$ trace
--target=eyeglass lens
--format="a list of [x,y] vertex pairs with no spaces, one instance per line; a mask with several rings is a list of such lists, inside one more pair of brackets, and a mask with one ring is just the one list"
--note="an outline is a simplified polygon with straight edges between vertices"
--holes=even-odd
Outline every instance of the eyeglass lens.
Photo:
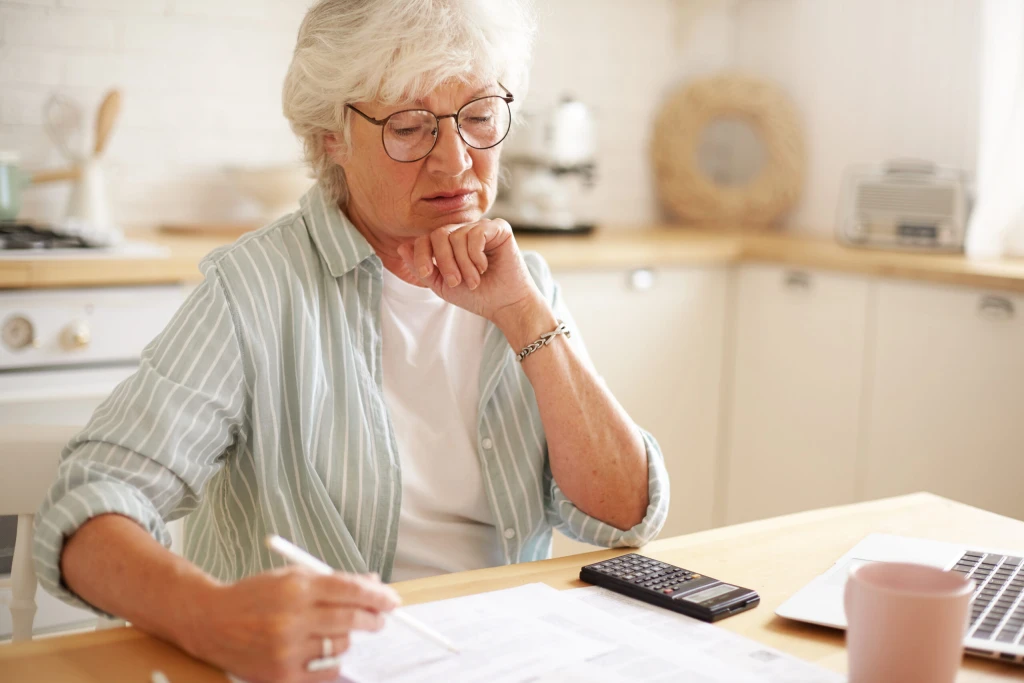
[[[410,110],[396,113],[389,118],[383,130],[383,138],[385,149],[389,156],[398,161],[415,161],[427,155],[433,147],[438,131],[438,121],[433,113],[425,110]],[[509,131],[511,117],[508,105],[502,97],[493,96],[479,99],[469,103],[458,112],[457,123],[459,134],[467,145],[479,149],[486,149],[499,143]]]

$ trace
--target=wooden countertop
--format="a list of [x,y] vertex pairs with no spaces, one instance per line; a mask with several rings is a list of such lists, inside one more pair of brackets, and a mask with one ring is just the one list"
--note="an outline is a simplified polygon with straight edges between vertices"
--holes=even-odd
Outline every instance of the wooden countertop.
[[[750,233],[693,229],[666,225],[601,228],[589,236],[518,236],[521,248],[541,252],[553,269],[616,269],[655,266],[722,266],[745,262],[761,262],[852,273],[978,287],[1024,293],[1024,259],[971,260],[961,255],[928,254],[848,248],[831,240],[784,233]],[[211,250],[235,239],[230,233],[180,234],[148,229],[128,232],[129,239],[158,243],[170,249],[170,257],[136,259],[0,260],[0,288],[31,288],[192,282],[200,280],[197,262]]]
[[[774,610],[792,594],[825,569],[868,533],[879,532],[997,547],[1024,548],[1024,523],[924,493],[808,512],[706,531],[655,542],[643,548],[644,554],[671,563],[700,570],[757,590],[762,598],[760,607],[717,623],[721,627],[842,673],[846,671],[846,654],[842,632],[785,620],[774,615]],[[226,677],[164,643],[128,628],[43,639],[14,646],[0,646],[0,678],[11,683],[40,680],[85,683],[116,681],[148,681],[151,670],[160,669],[173,681],[224,683]],[[539,582],[564,590],[585,585],[577,579],[580,566],[629,551],[620,549],[442,576],[394,584],[407,605]],[[966,656],[957,682],[968,683],[1020,680],[1024,667]]]

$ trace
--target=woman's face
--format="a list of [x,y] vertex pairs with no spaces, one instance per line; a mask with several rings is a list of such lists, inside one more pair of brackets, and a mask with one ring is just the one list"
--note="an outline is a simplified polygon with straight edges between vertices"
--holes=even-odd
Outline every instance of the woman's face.
[[[402,241],[425,234],[445,225],[470,223],[481,219],[495,198],[501,145],[483,150],[468,147],[457,133],[454,118],[441,119],[435,144],[429,155],[419,161],[404,163],[389,158],[382,143],[382,129],[349,111],[352,147],[347,156],[336,155],[334,160],[344,168],[349,191],[347,214],[361,229],[373,231],[376,237]],[[424,99],[388,107],[372,102],[353,103],[355,107],[369,116],[381,120],[395,112],[412,108],[426,109],[438,116],[455,113],[469,101],[481,96],[505,94],[496,84],[455,84],[440,87]]]

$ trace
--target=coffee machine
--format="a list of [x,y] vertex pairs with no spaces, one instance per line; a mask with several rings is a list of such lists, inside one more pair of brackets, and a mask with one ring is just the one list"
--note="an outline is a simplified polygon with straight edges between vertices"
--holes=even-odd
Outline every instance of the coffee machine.
[[581,217],[579,207],[587,192],[593,186],[595,145],[594,123],[588,108],[581,102],[566,96],[552,109],[523,114],[505,144],[502,158],[503,170],[502,183],[490,215],[506,219],[517,232],[565,234],[585,234],[593,230],[593,224]]

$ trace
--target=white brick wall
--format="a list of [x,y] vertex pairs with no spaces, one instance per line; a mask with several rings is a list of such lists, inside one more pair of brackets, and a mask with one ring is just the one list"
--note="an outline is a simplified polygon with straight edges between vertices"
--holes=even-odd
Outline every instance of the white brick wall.
[[3,35],[4,45],[61,48],[85,48],[102,49],[111,47],[115,41],[115,22],[107,18],[84,16],[52,16],[23,14],[5,17]]
[[[297,160],[301,150],[280,112],[280,89],[299,22],[308,3],[303,0],[0,0],[0,148],[20,151],[26,168],[61,166],[63,161],[42,127],[42,105],[54,90],[69,96],[84,108],[90,134],[96,109],[106,89],[117,86],[123,93],[122,114],[106,152],[105,168],[114,216],[124,224],[153,224],[165,221],[223,220],[245,216],[246,207],[223,172],[226,166],[282,163]],[[59,217],[69,189],[50,185],[26,190],[23,215],[45,218]]]
[[[103,93],[114,85],[123,91],[122,115],[107,151],[107,182],[115,217],[127,224],[233,219],[246,209],[223,171],[226,166],[281,163],[297,159],[301,151],[280,111],[280,88],[300,21],[310,0],[0,0],[0,149],[18,149],[28,167],[54,166],[63,162],[41,128],[42,103],[57,89],[87,107],[90,124]],[[691,0],[540,0],[540,32],[526,108],[536,109],[553,104],[566,90],[593,106],[599,125],[599,177],[588,202],[588,213],[599,220],[637,223],[658,216],[648,166],[648,136],[655,106],[689,63],[699,70],[727,62],[731,48],[722,41],[687,42],[687,52],[676,51],[677,9]],[[59,186],[27,190],[24,214],[44,218],[59,217],[68,190]],[[697,29],[700,36],[719,35],[705,27]]]

